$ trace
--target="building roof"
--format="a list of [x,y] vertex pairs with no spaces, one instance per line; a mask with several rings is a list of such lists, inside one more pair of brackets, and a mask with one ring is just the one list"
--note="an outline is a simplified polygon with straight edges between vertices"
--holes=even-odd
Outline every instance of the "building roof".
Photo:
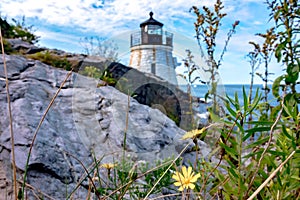
[[150,17],[149,19],[145,21],[140,24],[140,27],[143,27],[147,25],[157,25],[161,27],[163,26],[163,23],[162,23],[158,21],[153,18],[153,12],[152,11],[149,13]]

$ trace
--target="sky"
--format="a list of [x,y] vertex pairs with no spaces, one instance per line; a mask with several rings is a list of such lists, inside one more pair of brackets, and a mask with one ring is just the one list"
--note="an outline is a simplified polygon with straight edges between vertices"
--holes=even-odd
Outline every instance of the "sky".
[[[149,18],[149,12],[154,11],[154,18],[164,24],[164,30],[174,33],[174,48],[173,53],[180,63],[186,56],[185,50],[190,49],[194,55],[196,62],[203,62],[195,37],[194,23],[197,17],[189,10],[193,6],[200,7],[205,6],[212,8],[214,1],[212,0],[138,0],[73,0],[69,1],[55,0],[1,0],[0,9],[1,17],[6,17],[9,22],[13,18],[21,21],[22,17],[25,16],[25,25],[33,25],[34,33],[40,37],[38,45],[43,47],[54,48],[76,53],[84,53],[84,48],[82,44],[83,38],[92,36],[102,37],[114,42],[119,46],[118,50],[119,58],[123,64],[127,64],[130,53],[130,46],[129,42],[130,34],[139,29],[139,24]],[[248,41],[262,42],[261,38],[254,34],[265,33],[267,29],[274,25],[269,20],[269,12],[264,0],[223,0],[224,6],[224,11],[228,15],[223,19],[222,24],[217,40],[216,58],[219,59],[220,53],[224,46],[224,42],[228,32],[232,25],[236,20],[240,21],[235,33],[230,41],[220,67],[219,73],[223,84],[250,84],[250,66],[246,56],[253,48]],[[275,73],[274,79],[282,73],[282,66],[274,62],[270,66],[270,71]],[[259,77],[255,77],[255,83],[261,84],[262,82]],[[264,66],[260,65],[258,72],[264,72]],[[182,69],[178,67],[177,71],[180,73]]]

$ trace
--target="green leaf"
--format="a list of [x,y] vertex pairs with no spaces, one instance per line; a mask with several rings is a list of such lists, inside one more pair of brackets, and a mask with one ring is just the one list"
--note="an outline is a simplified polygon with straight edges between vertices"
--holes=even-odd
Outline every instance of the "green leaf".
[[209,95],[211,94],[208,92],[207,92],[204,97],[206,103],[207,101],[210,97]]
[[[230,102],[230,104],[234,106],[235,104],[234,100],[231,98],[226,94],[226,98],[227,98],[227,100],[229,100],[227,101],[228,104],[229,104],[229,102]],[[230,101],[228,102],[228,101]]]
[[291,63],[289,65],[288,63],[287,72],[288,75],[285,80],[286,82],[286,84],[292,84],[296,83],[297,80],[299,76],[299,66],[295,64]]
[[287,116],[293,117],[293,113],[289,106],[284,105],[284,111],[289,115]]
[[284,156],[287,155],[283,152],[276,151],[272,150],[268,150],[269,153],[274,155],[277,156]]
[[[300,181],[300,177],[295,175],[293,175],[292,174],[291,179],[296,179],[294,180]],[[299,186],[298,185],[298,187],[299,187]]]
[[263,169],[259,169],[258,172],[263,178],[263,179],[267,179],[269,176]]
[[246,134],[242,139],[243,142],[247,140],[249,137],[253,135],[253,134],[254,133],[250,132]]
[[236,109],[236,110],[240,110],[240,106],[238,97],[238,93],[236,92],[235,91],[234,98],[235,96],[235,101],[234,105]]
[[282,53],[281,52],[285,47],[287,43],[286,40],[285,42],[279,43],[275,51],[275,57],[277,58],[277,62],[280,62],[282,57]]
[[255,147],[263,145],[263,144],[269,140],[269,137],[265,137],[265,138],[260,139],[255,142],[252,143],[246,146],[245,149],[249,149]]
[[253,100],[252,106],[251,107],[248,111],[248,113],[250,113],[255,109],[256,109],[259,102],[260,102],[261,96],[263,94],[259,93],[259,88],[257,88],[255,96]]
[[247,123],[255,125],[269,126],[272,126],[274,122],[266,121],[252,121]]
[[292,140],[294,139],[289,133],[286,129],[285,125],[283,125],[282,128],[282,133],[288,138]]
[[211,120],[214,122],[220,122],[221,120],[220,116],[216,115],[212,110],[209,110]]
[[246,113],[248,109],[248,99],[245,89],[244,85],[243,88],[243,92],[244,106],[244,112]]
[[258,155],[262,153],[264,151],[262,150],[258,151],[257,151],[249,153],[243,156],[243,159],[245,159],[253,157]]
[[233,158],[236,160],[238,160],[236,156],[237,154],[237,153],[234,149],[229,147],[225,144],[222,142],[219,143],[221,147],[225,149],[226,153],[227,153]]
[[278,77],[277,77],[274,82],[272,86],[272,92],[274,97],[278,99],[279,97],[280,99],[279,90],[281,81],[285,79],[286,77],[286,75],[282,75]]
[[237,126],[239,130],[238,134],[242,134],[243,136],[244,132],[244,128],[242,123],[240,124],[241,123],[236,123],[236,127]]
[[276,105],[278,106],[273,107],[270,114],[270,120],[274,120],[275,122],[275,118],[276,119],[278,114],[281,109],[281,105]]
[[225,103],[226,108],[229,112],[231,115],[232,116],[235,118],[237,117],[237,113],[233,110],[228,102]]
[[259,132],[270,131],[271,127],[270,126],[266,127],[268,126],[264,127],[255,127],[247,130],[244,132],[249,132],[254,133]]
[[238,179],[239,177],[235,170],[233,168],[229,168],[229,172],[234,178]]

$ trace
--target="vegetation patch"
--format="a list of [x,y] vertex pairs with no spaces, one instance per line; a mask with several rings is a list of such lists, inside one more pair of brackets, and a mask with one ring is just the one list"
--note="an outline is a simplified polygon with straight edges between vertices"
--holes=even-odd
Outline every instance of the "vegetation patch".
[[4,38],[13,39],[20,39],[23,41],[25,41],[31,44],[38,42],[39,36],[36,36],[33,32],[33,26],[26,26],[25,21],[25,17],[22,18],[21,22],[15,19],[13,19],[11,20],[15,23],[13,24],[9,24],[5,18],[3,19],[0,15],[0,24],[2,32]]
[[69,71],[70,70],[72,69],[72,65],[67,59],[65,56],[60,56],[53,53],[50,52],[52,51],[42,51],[44,52],[39,52],[34,54],[26,55],[27,57],[28,58],[36,60],[38,60],[44,63],[52,66],[58,68],[62,68]]

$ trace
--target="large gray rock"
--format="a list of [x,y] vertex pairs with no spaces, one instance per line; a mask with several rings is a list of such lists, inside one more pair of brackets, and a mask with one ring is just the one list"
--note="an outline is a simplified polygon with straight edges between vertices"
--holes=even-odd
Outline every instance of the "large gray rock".
[[[134,68],[126,66],[120,63],[114,62],[110,63],[103,60],[98,60],[94,58],[85,58],[81,64],[80,70],[84,70],[85,66],[92,66],[96,67],[102,71],[106,71],[108,76],[114,79],[115,83],[111,84],[120,91],[126,94],[132,95],[139,103],[153,107],[154,107],[160,110],[173,120],[179,127],[187,131],[193,129],[200,127],[204,125],[200,120],[195,113],[199,113],[198,109],[192,109],[191,100],[188,94],[184,92],[176,85],[170,83],[154,74],[142,72]],[[202,103],[197,98],[193,97],[193,105],[197,102],[200,107],[206,109],[207,105]]]
[[13,49],[19,51],[20,51],[27,54],[32,54],[46,50],[46,48],[39,47],[29,43],[21,40],[22,39],[7,39],[7,40],[10,44]]
[[[93,156],[105,162],[121,159],[125,148],[125,155],[134,161],[141,160],[152,161],[158,159],[163,159],[178,154],[187,143],[179,139],[185,132],[176,126],[174,122],[168,118],[160,111],[141,104],[110,86],[98,87],[98,81],[74,73],[62,89],[44,120],[33,146],[33,150],[29,161],[27,183],[31,185],[33,189],[28,191],[29,199],[34,199],[34,193],[49,199],[47,195],[55,199],[63,199],[75,189],[81,177],[85,174],[79,160],[88,168],[93,162]],[[13,121],[13,127],[15,142],[15,154],[19,180],[21,180],[25,169],[25,165],[33,135],[43,114],[68,72],[53,68],[38,61],[27,60],[19,56],[6,56]],[[0,122],[0,199],[12,199],[12,191],[11,146],[8,111],[2,57],[0,63],[0,112],[2,116]],[[88,181],[84,180],[74,194],[74,199],[85,199],[87,195]],[[126,143],[124,141],[126,131]],[[208,152],[202,152],[204,156]],[[205,146],[204,151],[208,151]]]

